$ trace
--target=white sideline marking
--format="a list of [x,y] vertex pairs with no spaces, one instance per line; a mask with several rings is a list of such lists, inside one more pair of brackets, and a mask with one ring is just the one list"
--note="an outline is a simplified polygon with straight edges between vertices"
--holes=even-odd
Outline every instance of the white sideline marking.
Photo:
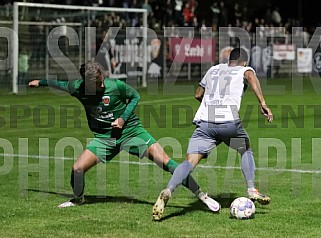
[[145,101],[140,101],[138,104],[138,105],[151,104],[166,102],[177,101],[186,101],[188,99],[193,99],[193,96],[188,96],[190,97],[181,97],[177,98],[161,99],[157,100]]
[[[74,158],[66,157],[43,156],[37,155],[28,155],[14,154],[0,153],[0,156],[16,157],[21,158],[45,159],[68,160],[74,160]],[[256,170],[264,171],[281,172],[303,173],[317,174],[321,174],[321,170],[308,170],[292,169],[288,169],[268,168],[256,168]],[[112,163],[127,164],[151,166],[156,166],[156,164],[151,162],[145,162],[125,161],[112,161],[114,160],[107,162],[108,163]],[[218,169],[229,170],[233,170],[235,169],[240,170],[240,167],[224,166],[219,166],[201,165],[196,166],[199,168],[208,169]]]

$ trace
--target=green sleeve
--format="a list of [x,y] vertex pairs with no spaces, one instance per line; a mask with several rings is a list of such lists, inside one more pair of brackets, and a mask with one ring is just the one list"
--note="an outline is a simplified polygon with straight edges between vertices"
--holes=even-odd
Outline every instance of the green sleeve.
[[133,88],[129,85],[125,83],[120,80],[117,80],[117,83],[119,91],[122,97],[129,101],[128,102],[125,110],[121,116],[125,121],[132,115],[140,99],[140,96],[138,92]]
[[39,81],[39,86],[46,86],[54,88],[67,92],[71,94],[75,92],[78,88],[82,80],[70,80],[72,81],[66,80],[52,80],[44,79]]
[[41,81],[40,79],[39,86],[48,86],[48,83],[46,79],[42,79]]

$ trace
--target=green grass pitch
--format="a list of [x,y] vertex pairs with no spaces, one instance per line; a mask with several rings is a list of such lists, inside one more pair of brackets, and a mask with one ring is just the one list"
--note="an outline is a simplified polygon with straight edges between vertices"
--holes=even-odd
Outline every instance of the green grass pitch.
[[[320,78],[310,78],[284,79],[280,78],[261,82],[267,103],[274,113],[274,122],[268,125],[258,113],[257,101],[250,89],[244,95],[241,113],[246,130],[250,136],[257,166],[256,183],[260,191],[271,196],[271,204],[267,206],[256,205],[255,219],[244,221],[229,218],[229,205],[234,198],[246,195],[246,186],[239,167],[239,157],[224,145],[213,151],[207,160],[202,161],[193,174],[203,189],[223,205],[220,214],[213,214],[188,191],[182,187],[176,190],[166,209],[163,220],[159,222],[152,221],[152,207],[159,193],[166,185],[171,176],[144,159],[139,159],[122,153],[107,164],[100,164],[86,174],[86,205],[58,210],[57,205],[69,199],[72,193],[69,184],[70,171],[73,161],[82,150],[87,140],[93,136],[87,126],[84,111],[77,100],[69,96],[45,88],[35,89],[28,89],[26,95],[2,95],[0,103],[0,124],[1,128],[0,145],[0,237],[316,237],[320,237],[321,159],[321,125],[320,121],[321,111],[320,101],[321,83]],[[172,86],[155,85],[141,91],[141,101],[136,111],[147,129],[165,148],[169,155],[179,162],[183,162],[189,138],[194,129],[191,121],[199,104],[193,97],[196,84],[183,83]]]

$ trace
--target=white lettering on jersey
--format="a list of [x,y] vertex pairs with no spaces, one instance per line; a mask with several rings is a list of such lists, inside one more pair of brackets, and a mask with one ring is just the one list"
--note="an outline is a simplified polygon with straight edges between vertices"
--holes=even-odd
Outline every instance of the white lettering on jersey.
[[194,119],[194,123],[195,123],[201,120],[203,121],[220,122],[233,121],[239,119],[239,111],[243,92],[244,82],[244,72],[248,70],[255,72],[252,68],[248,67],[244,67],[240,66],[230,67],[226,64],[220,64],[210,68],[205,75],[201,81],[200,85],[205,88],[204,96],[200,106],[196,114]]

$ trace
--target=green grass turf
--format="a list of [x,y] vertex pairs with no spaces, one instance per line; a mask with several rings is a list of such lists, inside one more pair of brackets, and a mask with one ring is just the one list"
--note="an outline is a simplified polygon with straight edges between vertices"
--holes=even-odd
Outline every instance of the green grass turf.
[[[159,222],[153,222],[151,214],[152,206],[162,188],[166,186],[170,176],[148,162],[122,153],[110,163],[98,165],[86,174],[86,205],[65,209],[57,209],[57,205],[67,200],[71,195],[69,184],[69,175],[73,160],[82,150],[86,143],[86,139],[92,136],[87,126],[83,109],[76,99],[65,95],[58,95],[44,88],[28,90],[26,95],[2,95],[0,103],[1,114],[0,119],[1,132],[0,185],[1,196],[0,209],[0,237],[264,237],[318,237],[320,230],[320,217],[321,177],[320,142],[320,86],[319,79],[300,78],[293,81],[289,79],[277,79],[262,83],[266,100],[274,112],[274,122],[269,126],[258,113],[257,101],[250,89],[246,92],[242,104],[241,116],[244,120],[244,125],[250,136],[257,166],[256,182],[261,191],[270,195],[273,201],[267,206],[256,205],[256,215],[254,219],[245,221],[234,220],[229,217],[229,205],[234,198],[245,195],[245,183],[239,168],[239,157],[224,145],[215,150],[193,173],[202,188],[223,204],[220,214],[212,214],[183,187],[178,188],[169,202],[163,220]],[[147,90],[140,90],[142,99],[136,111],[149,132],[164,146],[169,155],[179,162],[183,161],[189,138],[194,129],[191,121],[199,103],[192,97],[195,86],[186,84],[174,87],[152,86]],[[73,120],[65,118],[76,112],[80,112],[75,124]],[[62,160],[55,157],[66,157],[70,159]],[[68,107],[67,114],[62,111]],[[2,153],[16,155],[11,157]],[[142,162],[137,164],[127,162]],[[39,155],[44,157],[38,160]]]

